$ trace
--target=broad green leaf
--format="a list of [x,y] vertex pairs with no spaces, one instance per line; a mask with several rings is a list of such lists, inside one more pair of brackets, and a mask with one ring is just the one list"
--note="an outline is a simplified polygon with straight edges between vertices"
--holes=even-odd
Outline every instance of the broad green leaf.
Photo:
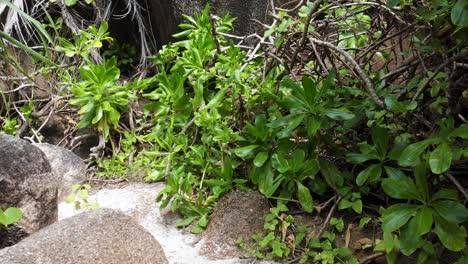
[[400,250],[404,255],[409,256],[412,254],[419,248],[424,244],[424,240],[413,232],[414,230],[412,229],[408,226],[402,230],[399,241]]
[[66,203],[70,203],[74,202],[76,197],[76,193],[74,192],[70,194],[66,197],[65,201]]
[[432,202],[432,206],[439,215],[446,220],[453,223],[464,223],[462,222],[468,221],[468,210],[461,203],[453,201],[445,200],[440,200],[433,203]]
[[347,109],[343,108],[337,108],[335,109],[328,109],[321,112],[326,115],[328,117],[335,120],[349,120],[355,117],[356,116]]
[[383,159],[384,158],[387,151],[388,143],[388,133],[387,129],[381,127],[375,126],[377,127],[372,128],[371,133],[373,143],[376,147],[377,151],[380,155],[381,159]]
[[369,178],[374,179],[379,179],[382,171],[382,167],[381,164],[373,164],[364,170],[359,173],[356,179],[356,182],[358,186],[362,186]]
[[89,194],[88,190],[83,188],[84,189],[80,189],[78,193],[79,193],[79,196],[83,199],[87,199],[89,196]]
[[392,232],[398,229],[402,226],[406,224],[410,218],[417,210],[418,206],[414,205],[406,204],[396,204],[391,206],[384,211],[382,215],[382,229],[386,232]]
[[276,191],[284,178],[282,177],[275,178],[274,174],[272,170],[271,165],[268,165],[258,170],[259,175],[258,176],[258,185],[259,191],[267,197],[271,197]]
[[289,78],[284,78],[283,81],[283,85],[291,89],[291,92],[294,97],[297,98],[298,102],[303,105],[307,105],[307,101],[305,95],[305,93],[303,87],[299,86],[296,82]]
[[453,130],[450,134],[451,137],[459,137],[463,139],[468,139],[468,126],[467,124],[463,124],[459,127]]
[[316,132],[321,128],[322,123],[320,119],[314,118],[307,122],[307,135],[310,137],[315,137]]
[[9,207],[4,211],[0,209],[0,223],[4,225],[5,226],[7,226],[17,222],[21,219],[23,215],[22,211],[18,208],[14,207]]
[[353,164],[358,164],[363,163],[369,160],[377,159],[378,160],[380,158],[372,154],[356,153],[349,153],[345,156],[347,157],[347,161]]
[[344,181],[342,174],[334,163],[330,161],[322,159],[319,160],[320,169],[321,173],[325,180],[328,185],[334,189],[343,185],[343,181]]
[[462,226],[458,226],[457,224],[448,222],[441,219],[436,218],[434,231],[437,235],[442,244],[448,249],[455,252],[463,250],[465,247],[467,233],[466,235],[466,229]]
[[458,0],[451,10],[451,20],[454,25],[460,26],[464,26],[468,24],[468,4],[466,0]]
[[391,232],[385,232],[384,230],[383,239],[384,240],[378,240],[374,249],[374,251],[386,251],[387,255],[388,254],[393,251],[393,250],[396,246],[398,244],[398,240],[392,236]]
[[359,228],[362,229],[373,219],[370,217],[366,217],[368,216],[361,218],[359,222]]
[[279,171],[277,172],[283,173],[289,170],[289,166],[288,161],[284,158],[283,153],[274,153],[271,158],[273,168],[274,168]]
[[384,166],[386,174],[387,174],[389,178],[399,181],[397,180],[407,180],[409,179],[401,170],[394,168],[386,166]]
[[293,172],[297,172],[301,170],[304,167],[305,163],[304,161],[305,157],[305,152],[301,149],[296,149],[293,153],[290,159],[289,158],[289,163],[290,167]]
[[287,117],[288,119],[286,127],[277,133],[278,138],[281,139],[286,138],[291,136],[292,131],[296,128],[301,124],[303,119],[304,119],[305,115],[291,115]]
[[312,197],[308,188],[298,181],[296,181],[297,189],[298,189],[297,192],[298,199],[302,207],[306,212],[310,213],[312,212],[314,207],[313,208],[314,203]]
[[419,163],[416,167],[414,173],[416,186],[422,199],[422,202],[425,203],[429,200],[429,187],[427,181],[427,173],[426,164],[424,163]]
[[400,4],[400,0],[388,0],[386,4],[387,7],[392,8],[399,5]]
[[347,199],[342,199],[339,204],[338,207],[339,210],[341,210],[349,208],[352,206],[352,202]]
[[99,105],[96,110],[95,113],[95,114],[92,120],[92,124],[94,124],[98,123],[101,119],[103,115],[103,108]]
[[432,172],[436,174],[440,174],[446,171],[450,168],[452,161],[452,151],[450,147],[447,143],[442,143],[430,154],[429,159],[429,164]]
[[220,90],[216,93],[216,94],[205,107],[206,109],[210,109],[218,107],[220,104],[224,99],[227,89],[228,86],[226,86],[226,88]]
[[316,89],[316,85],[314,81],[309,77],[305,76],[307,77],[303,77],[302,81],[302,85],[305,91],[305,96],[309,105],[313,108],[314,106],[315,108],[316,96],[317,92]]
[[257,154],[253,162],[256,167],[260,167],[263,166],[263,165],[268,158],[269,156],[267,152],[263,151]]
[[440,141],[437,137],[436,139],[428,139],[415,143],[412,144],[406,147],[403,151],[398,161],[398,164],[405,167],[416,166],[419,159],[419,157],[424,150],[430,145]]
[[245,159],[250,157],[253,156],[254,152],[259,146],[257,145],[249,145],[249,146],[238,148],[237,148],[233,150],[236,155],[241,158]]
[[274,240],[275,236],[274,232],[270,232],[260,243],[259,245],[261,249],[262,249],[268,246],[271,241]]
[[386,178],[382,180],[382,187],[387,195],[391,196],[392,198],[399,199],[420,199],[421,197],[413,181],[407,177],[402,179],[397,180],[392,178]]
[[453,200],[457,201],[459,198],[458,192],[454,190],[450,189],[443,188],[434,194],[431,198],[431,202],[444,199],[449,200]]
[[191,233],[195,234],[199,234],[203,232],[204,230],[204,228],[198,225],[196,225],[193,229],[192,227]]
[[307,177],[311,177],[316,175],[320,170],[320,166],[318,161],[315,159],[308,159],[303,165],[302,171],[303,177],[303,178]]
[[179,228],[188,226],[195,221],[197,217],[195,216],[192,216],[188,217],[183,220],[179,221],[176,225],[176,227],[180,227]]
[[357,214],[361,214],[362,213],[363,203],[362,205],[362,200],[360,199],[353,201],[351,205],[351,207]]
[[273,240],[271,243],[271,247],[274,254],[278,257],[283,257],[284,250],[283,247],[285,247],[285,244],[277,240]]
[[431,230],[433,222],[433,220],[432,209],[426,206],[422,206],[417,212],[414,217],[410,220],[409,225],[408,227],[413,235],[418,237],[427,233]]
[[200,219],[198,223],[199,226],[203,228],[206,228],[209,222],[207,215],[203,215]]

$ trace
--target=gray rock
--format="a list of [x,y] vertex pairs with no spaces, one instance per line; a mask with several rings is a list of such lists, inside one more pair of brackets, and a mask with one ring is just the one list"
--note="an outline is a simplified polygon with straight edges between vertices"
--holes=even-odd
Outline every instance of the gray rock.
[[151,22],[153,26],[152,31],[156,34],[159,41],[163,44],[165,44],[173,40],[172,35],[179,31],[178,25],[183,22],[182,13],[191,16],[203,9],[208,2],[212,8],[212,13],[221,16],[228,13],[232,16],[237,18],[234,24],[234,33],[240,35],[246,35],[252,33],[261,31],[259,24],[252,21],[252,18],[267,24],[268,16],[269,0],[205,0],[149,0],[148,6]]
[[[226,195],[220,199],[213,213],[209,224],[207,228],[202,234],[202,238],[200,242],[200,253],[211,258],[219,259],[233,257],[249,257],[248,251],[251,249],[252,241],[251,236],[263,231],[264,219],[269,212],[270,207],[268,201],[264,196],[257,192],[235,191]],[[240,251],[236,245],[236,241],[241,237],[244,237],[245,251]]]
[[71,151],[57,146],[46,143],[42,143],[40,144],[34,144],[44,152],[49,161],[51,168],[57,179],[59,183],[58,194],[58,201],[62,201],[71,191],[72,184],[79,184],[83,183],[86,179],[86,171],[87,167],[83,160]]
[[32,233],[56,221],[57,219],[57,194],[58,182],[56,178],[53,174],[48,160],[44,153],[38,148],[28,142],[12,136],[0,134],[0,207],[5,208],[14,206],[20,208],[23,213],[23,217],[18,224],[28,233]]
[[114,264],[127,263],[150,264],[168,263],[166,258],[158,242],[142,227],[135,222],[128,216],[118,211],[110,209],[99,209],[94,211],[82,213],[49,226],[30,236],[18,244],[0,251],[0,258],[3,264],[37,264],[41,263],[54,264],[65,264],[69,263],[78,264]]

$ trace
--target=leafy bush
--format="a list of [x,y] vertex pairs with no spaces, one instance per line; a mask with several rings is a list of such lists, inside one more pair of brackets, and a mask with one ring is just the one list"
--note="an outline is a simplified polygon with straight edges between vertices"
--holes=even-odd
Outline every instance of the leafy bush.
[[135,97],[128,85],[117,85],[120,75],[120,71],[116,66],[116,57],[106,61],[102,64],[86,64],[80,68],[81,81],[73,84],[70,90],[73,94],[75,98],[71,99],[69,103],[81,106],[81,109],[77,112],[83,116],[82,120],[78,123],[77,127],[82,128],[93,124],[107,139],[111,127],[118,128],[121,112],[128,111],[128,106],[131,100]]

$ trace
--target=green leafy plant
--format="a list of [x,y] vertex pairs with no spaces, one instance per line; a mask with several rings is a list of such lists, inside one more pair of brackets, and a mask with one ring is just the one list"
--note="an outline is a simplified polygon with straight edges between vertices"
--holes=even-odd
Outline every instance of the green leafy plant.
[[95,126],[99,132],[103,133],[104,138],[108,138],[111,128],[117,129],[121,115],[120,113],[128,110],[128,105],[131,100],[135,98],[131,89],[128,85],[117,85],[120,75],[120,71],[116,66],[116,59],[114,58],[104,62],[103,64],[86,64],[80,68],[81,81],[73,84],[70,90],[73,94],[74,98],[70,100],[70,103],[81,107],[78,113],[84,116],[77,126],[81,128],[91,125]]
[[368,161],[378,161],[379,163],[372,164],[358,174],[356,178],[356,184],[359,186],[363,186],[368,180],[372,185],[380,182],[383,171],[384,164],[385,164],[392,160],[398,160],[400,154],[404,145],[398,144],[394,144],[392,149],[389,151],[389,135],[387,129],[378,126],[371,128],[371,136],[373,145],[368,144],[366,141],[359,144],[360,153],[347,153],[347,161],[353,164],[362,164]]
[[89,54],[92,49],[101,48],[103,45],[103,41],[112,42],[112,38],[109,35],[108,28],[108,24],[106,21],[102,21],[98,30],[94,24],[87,29],[89,30],[81,30],[79,35],[73,35],[73,42],[72,42],[65,38],[59,36],[60,45],[56,46],[57,50],[64,53],[68,57],[73,57],[77,55],[81,57],[89,63]]
[[421,161],[421,156],[429,146],[433,145],[437,146],[433,150],[429,152],[429,156],[428,161],[431,171],[436,174],[440,174],[448,171],[453,161],[458,160],[464,156],[464,148],[456,143],[457,138],[464,139],[464,140],[468,139],[468,125],[464,124],[460,125],[458,128],[454,128],[454,119],[445,119],[440,121],[440,132],[426,139],[409,145],[404,149],[398,160],[398,165],[408,167],[413,167]]
[[314,260],[325,264],[342,263],[351,264],[355,264],[360,263],[354,258],[349,258],[353,252],[349,248],[345,247],[336,248],[333,245],[336,235],[333,233],[325,231],[323,235],[319,238],[315,238],[311,240],[308,246],[309,249],[306,256],[313,257]]
[[17,222],[21,219],[23,215],[22,211],[18,208],[14,207],[10,207],[3,211],[0,207],[0,224],[4,225],[6,227]]
[[72,187],[72,193],[71,193],[66,197],[65,202],[68,203],[74,203],[75,207],[75,209],[80,210],[94,210],[99,208],[100,207],[98,202],[93,203],[88,200],[89,196],[89,192],[91,189],[91,185],[87,184],[74,184]]
[[[285,205],[280,203],[277,207],[270,208],[270,212],[265,218],[264,230],[269,233],[265,235],[262,232],[251,237],[255,240],[256,249],[251,252],[252,255],[262,258],[272,259],[275,258],[287,258],[291,253],[291,247],[296,245],[288,245],[287,240],[286,242],[288,228],[294,223],[294,218],[290,215],[284,214],[289,210]],[[305,237],[303,233],[300,239],[300,241]]]
[[[395,204],[386,209],[382,210],[382,230],[387,233],[388,240],[390,240],[390,233],[400,229],[401,233],[399,239],[399,248],[402,253],[409,256],[419,248],[423,247],[427,241],[431,242],[428,235],[432,233],[436,234],[442,244],[447,248],[453,251],[462,251],[465,247],[465,242],[467,234],[465,229],[462,224],[468,220],[468,211],[462,204],[458,202],[458,195],[456,191],[448,189],[442,189],[432,194],[429,188],[428,177],[425,164],[421,163],[416,167],[414,175],[415,182],[399,170],[387,167],[385,168],[389,177],[382,180],[382,186],[385,191],[391,198],[409,200],[413,203],[405,203]],[[393,243],[388,242],[387,251]],[[383,249],[384,245],[378,248]]]

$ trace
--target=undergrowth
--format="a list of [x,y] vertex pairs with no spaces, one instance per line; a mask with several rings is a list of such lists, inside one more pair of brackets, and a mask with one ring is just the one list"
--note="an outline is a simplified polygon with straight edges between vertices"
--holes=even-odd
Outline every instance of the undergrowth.
[[[336,246],[336,233],[343,232],[345,226],[358,221],[362,229],[369,222],[379,223],[378,239],[367,244],[366,248],[373,247],[375,258],[384,255],[389,263],[396,263],[399,255],[410,256],[419,263],[437,263],[447,251],[454,252],[459,264],[466,261],[466,222],[468,218],[466,186],[466,173],[468,125],[462,110],[466,106],[468,7],[464,1],[442,1],[427,2],[412,1],[364,2],[346,2],[318,1],[272,9],[273,20],[262,35],[251,35],[251,47],[230,33],[235,18],[211,16],[209,6],[193,17],[186,16],[175,41],[164,46],[151,60],[156,73],[151,77],[122,80],[118,66],[128,64],[132,59],[111,50],[103,53],[113,57],[97,63],[90,56],[90,50],[102,48],[102,42],[110,41],[106,23],[84,30],[71,41],[63,37],[55,42],[57,53],[76,59],[78,66],[56,70],[70,98],[69,103],[80,107],[78,127],[93,126],[113,148],[105,150],[111,157],[97,160],[99,176],[109,177],[140,173],[147,182],[166,181],[166,187],[156,196],[162,210],[168,206],[185,216],[179,227],[190,226],[193,233],[200,233],[205,229],[218,199],[234,189],[257,190],[277,204],[265,218],[265,232],[254,236],[256,249],[251,252],[256,257],[303,263],[314,260],[323,263],[358,263],[349,247]],[[318,232],[296,224],[291,209],[304,214],[325,214],[326,218]],[[2,109],[1,130],[8,133],[15,133],[15,116],[10,109]],[[2,47],[6,47],[8,38],[2,38]],[[116,45],[117,50],[126,46]]]

